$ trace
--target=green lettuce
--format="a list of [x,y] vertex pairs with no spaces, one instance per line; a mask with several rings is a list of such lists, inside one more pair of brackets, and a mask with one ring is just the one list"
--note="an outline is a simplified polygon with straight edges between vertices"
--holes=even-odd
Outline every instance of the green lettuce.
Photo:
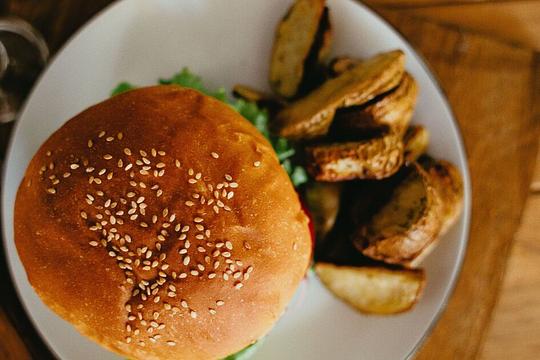
[[[294,186],[297,187],[309,180],[305,170],[302,166],[294,164],[292,159],[296,151],[292,144],[286,139],[278,136],[272,135],[270,131],[268,110],[260,107],[255,103],[246,101],[242,99],[235,99],[228,96],[226,90],[222,88],[215,90],[210,90],[205,86],[201,77],[190,72],[188,68],[183,68],[182,71],[166,79],[159,79],[159,84],[174,84],[197,90],[204,94],[215,98],[229,105],[255,126],[269,141],[272,145],[277,155],[282,166],[288,174]],[[122,82],[112,91],[111,95],[113,96],[136,88],[136,86],[127,82]]]

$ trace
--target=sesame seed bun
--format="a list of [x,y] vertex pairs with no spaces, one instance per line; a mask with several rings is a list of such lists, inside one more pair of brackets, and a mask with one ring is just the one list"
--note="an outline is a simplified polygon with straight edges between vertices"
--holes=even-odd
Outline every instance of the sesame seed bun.
[[281,315],[309,265],[311,248],[307,219],[301,208],[296,192],[267,140],[247,121],[225,104],[192,90],[174,86],[157,86],[127,92],[91,107],[67,122],[44,143],[30,162],[17,194],[15,209],[15,237],[17,248],[30,282],[43,301],[60,316],[73,324],[77,330],[108,349],[132,359],[217,359],[236,352],[265,335]]

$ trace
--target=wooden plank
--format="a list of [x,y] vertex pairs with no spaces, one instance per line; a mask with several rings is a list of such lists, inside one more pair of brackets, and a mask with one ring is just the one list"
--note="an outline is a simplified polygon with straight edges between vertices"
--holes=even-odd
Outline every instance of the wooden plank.
[[1,308],[0,311],[0,358],[7,360],[22,360],[31,359],[30,355],[26,348],[25,344],[19,336],[15,329],[8,320],[3,310]]
[[539,149],[536,160],[536,165],[531,185],[531,192],[535,193],[536,194],[540,194],[540,149]]
[[451,5],[459,6],[464,5],[480,3],[503,3],[510,2],[508,3],[516,2],[522,0],[361,0],[370,6],[374,7],[390,9],[400,9],[428,7]]
[[532,52],[495,41],[483,36],[466,33],[406,16],[396,10],[383,13],[411,42],[427,60],[438,76],[449,98],[462,130],[470,163],[473,191],[473,211],[469,245],[462,273],[454,294],[441,320],[419,354],[418,359],[471,359],[476,356],[488,325],[496,300],[513,236],[518,226],[533,170],[537,146],[540,120],[537,111],[533,114],[531,105],[540,100],[539,88],[538,63]]
[[484,347],[481,353],[480,359],[493,360],[517,359],[524,360],[537,360],[540,353],[540,308],[540,266],[540,245],[538,241],[540,232],[540,194],[529,196],[522,220],[522,224],[516,236],[515,244],[510,257],[499,301],[495,309],[492,325],[489,329]]
[[401,14],[412,15],[455,26],[463,30],[470,30],[509,41],[519,45],[530,47],[540,51],[540,5],[540,1],[531,0],[527,1],[495,2],[479,2],[462,5],[433,6],[409,9],[402,9]]

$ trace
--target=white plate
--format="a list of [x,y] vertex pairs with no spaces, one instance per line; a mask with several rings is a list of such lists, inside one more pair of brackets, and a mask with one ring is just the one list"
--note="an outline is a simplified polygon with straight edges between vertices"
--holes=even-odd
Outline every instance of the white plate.
[[[244,83],[266,90],[269,57],[275,27],[291,0],[152,0],[124,0],[108,8],[82,29],[58,54],[37,84],[26,105],[15,130],[4,171],[2,205],[5,243],[10,269],[21,299],[30,317],[50,348],[62,359],[118,359],[113,355],[83,337],[43,305],[30,286],[17,254],[13,240],[13,206],[17,188],[29,161],[42,142],[65,121],[88,106],[107,98],[110,91],[119,81],[128,80],[137,84],[153,84],[158,77],[169,76],[185,66],[202,75],[210,87],[224,86],[230,89],[234,83]],[[400,48],[407,53],[407,68],[416,78],[420,86],[420,95],[414,121],[426,125],[431,133],[430,154],[450,160],[460,168],[465,180],[465,206],[462,218],[444,238],[439,246],[425,262],[428,284],[423,298],[413,311],[402,315],[386,317],[365,316],[357,313],[330,295],[313,275],[303,284],[289,310],[267,338],[254,359],[401,359],[410,355],[430,330],[444,306],[453,287],[461,264],[468,234],[470,210],[470,189],[466,158],[458,130],[450,109],[442,93],[426,66],[405,40],[376,15],[365,7],[350,0],[329,0],[335,31],[334,54],[366,56],[389,49]]]

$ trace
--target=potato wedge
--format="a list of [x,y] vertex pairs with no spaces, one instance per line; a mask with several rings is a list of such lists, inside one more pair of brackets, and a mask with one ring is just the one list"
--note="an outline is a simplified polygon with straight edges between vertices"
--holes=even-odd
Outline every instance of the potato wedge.
[[330,77],[336,77],[340,75],[346,71],[350,70],[360,63],[362,61],[348,56],[340,56],[333,58],[330,62],[328,68]]
[[319,137],[327,133],[337,108],[364,104],[375,97],[396,87],[401,80],[404,70],[404,54],[400,49],[378,55],[359,64],[350,70],[335,78],[329,80],[303,98],[293,103],[278,113],[275,122],[275,128],[280,136],[293,139],[306,139]]
[[445,160],[436,160],[426,157],[420,162],[431,178],[431,182],[441,200],[441,212],[440,210],[442,224],[440,234],[442,236],[454,224],[461,213],[463,205],[463,194],[464,190],[462,177],[458,169],[451,163]]
[[256,89],[250,87],[246,85],[236,84],[233,88],[233,96],[243,99],[249,102],[254,102],[260,107],[268,109],[269,113],[274,114],[283,108],[286,104],[283,100],[277,98],[270,94],[265,93]]
[[294,97],[296,98],[304,96],[322,84],[326,80],[327,76],[326,61],[330,54],[333,37],[333,31],[330,20],[330,13],[328,7],[325,7],[314,42],[307,59],[304,64],[304,72],[302,80]]
[[334,225],[340,206],[341,184],[333,183],[327,183],[315,182],[307,186],[305,193],[305,199],[312,216],[315,232],[317,244],[321,244]]
[[381,267],[361,267],[339,266],[327,263],[317,263],[314,268],[321,281],[335,296],[344,301],[362,313],[383,315],[400,313],[411,309],[419,300],[425,286],[425,274],[423,270],[401,269],[389,269]]
[[307,163],[308,172],[318,181],[339,181],[355,179],[382,179],[390,176],[396,172],[401,166],[403,162],[403,144],[400,136],[392,133],[389,133],[382,136],[360,141],[315,145],[306,147]]
[[397,88],[374,99],[364,106],[347,108],[337,112],[334,121],[334,127],[342,129],[354,129],[368,132],[383,126],[399,134],[404,134],[412,116],[415,108],[418,91],[417,85],[414,79],[409,73],[405,72],[402,79]]
[[279,24],[277,28],[271,58],[269,79],[271,87],[275,93],[286,98],[290,98],[295,96],[304,76],[304,65],[309,56],[316,38],[325,9],[325,0],[296,0],[284,18]]
[[436,240],[442,227],[441,214],[441,200],[438,193],[432,183],[431,177],[419,164],[413,163],[405,169],[406,175],[402,181],[395,188],[388,202],[375,213],[369,222],[359,228],[353,236],[354,245],[366,256],[392,264],[397,264],[408,266],[427,248]]
[[413,125],[408,127],[406,131],[403,139],[404,147],[404,154],[406,163],[411,163],[415,161],[422,155],[425,153],[429,144],[429,133],[427,129],[421,125]]

